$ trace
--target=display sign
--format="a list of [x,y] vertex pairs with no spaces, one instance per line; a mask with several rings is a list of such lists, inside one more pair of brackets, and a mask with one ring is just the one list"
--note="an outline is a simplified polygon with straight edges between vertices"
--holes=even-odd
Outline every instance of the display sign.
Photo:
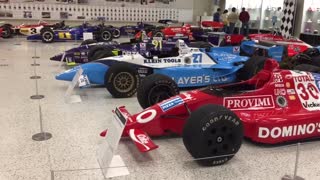
[[97,156],[100,167],[105,177],[110,177],[110,171],[112,171],[113,176],[125,175],[129,174],[128,170],[123,168],[124,165],[120,166],[118,170],[118,172],[113,169],[115,169],[114,164],[111,163],[113,159],[118,146],[119,142],[127,121],[127,119],[120,117],[124,117],[121,114],[120,110],[118,108],[114,111],[113,115],[113,119],[112,119],[109,124],[109,128],[105,131],[105,138],[103,142],[99,147],[97,151]]

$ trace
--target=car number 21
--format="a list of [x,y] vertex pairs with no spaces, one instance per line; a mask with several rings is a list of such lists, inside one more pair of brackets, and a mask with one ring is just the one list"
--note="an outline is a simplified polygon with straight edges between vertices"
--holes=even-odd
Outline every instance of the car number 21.
[[193,54],[193,63],[202,63],[202,54]]

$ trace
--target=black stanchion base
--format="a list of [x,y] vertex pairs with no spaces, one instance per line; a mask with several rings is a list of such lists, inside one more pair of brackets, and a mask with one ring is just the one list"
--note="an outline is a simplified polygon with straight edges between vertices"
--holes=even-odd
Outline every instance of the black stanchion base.
[[40,76],[31,76],[30,79],[40,79],[42,77]]
[[299,176],[291,177],[293,176],[286,175],[282,177],[281,180],[305,180],[305,179]]
[[42,95],[34,95],[30,96],[30,98],[35,100],[40,99],[42,99],[46,96]]
[[37,141],[44,141],[48,140],[52,138],[52,134],[47,132],[43,132],[35,134],[32,136],[32,140]]

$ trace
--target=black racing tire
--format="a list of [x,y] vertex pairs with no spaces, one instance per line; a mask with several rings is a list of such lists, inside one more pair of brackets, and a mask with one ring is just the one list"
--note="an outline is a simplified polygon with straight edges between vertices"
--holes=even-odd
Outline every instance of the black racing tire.
[[235,113],[224,107],[219,105],[208,104],[201,107],[195,111],[191,113],[190,117],[187,120],[182,133],[183,141],[184,145],[189,153],[193,156],[198,163],[205,166],[214,166],[223,164],[230,160],[237,153],[241,146],[244,134],[243,131],[243,126],[241,121]]
[[140,105],[144,109],[149,107],[159,102],[179,94],[179,88],[175,81],[171,78],[167,76],[160,74],[153,74],[144,78],[141,83],[137,90],[137,98]]
[[10,25],[3,25],[1,28],[3,29],[2,36],[0,37],[5,38],[11,38],[13,34],[13,30],[12,30]]
[[220,42],[219,47],[223,47],[229,45],[227,44],[225,39],[224,39]]
[[153,37],[164,37],[164,33],[161,31],[154,31],[152,34]]
[[[112,53],[112,49],[106,46],[101,45],[97,45],[95,46],[90,47],[88,54],[88,59],[89,63],[91,61],[97,60],[97,58],[101,58],[113,56],[115,55]],[[104,56],[101,55],[106,55]]]
[[189,45],[189,47],[198,48],[204,48],[208,51],[212,48],[210,47],[214,47],[208,42],[203,42],[199,41],[201,42],[191,42]]
[[50,43],[54,42],[55,36],[55,35],[54,31],[50,28],[45,27],[41,29],[40,33],[42,41],[42,42],[46,43]]
[[113,50],[107,49],[103,49],[105,50],[99,49],[101,50],[97,50],[91,58],[90,61],[88,58],[89,62],[92,61],[104,58],[115,56],[112,51]]
[[97,41],[92,39],[88,39],[84,41],[80,44],[83,45],[87,45],[97,43]]
[[320,73],[320,67],[308,64],[301,64],[296,66],[295,65],[294,70],[296,70],[308,72]]
[[107,28],[102,28],[99,33],[98,36],[99,41],[106,42],[111,41],[113,38],[112,32]]
[[311,57],[319,56],[320,55],[320,51],[316,48],[310,48],[308,49],[304,52],[303,53]]
[[105,86],[110,93],[114,98],[127,98],[132,96],[136,93],[137,89],[137,88],[140,84],[140,78],[138,73],[135,68],[134,68],[128,64],[122,63],[118,63],[120,64],[115,64],[111,66],[108,70],[105,75]]
[[250,57],[245,63],[243,67],[243,68],[240,69],[237,74],[238,80],[247,80],[251,78],[255,75],[261,70],[264,68],[264,65],[267,59],[267,57],[255,56],[254,57]]
[[113,39],[114,38],[120,38],[121,34],[121,32],[119,28],[114,28],[112,32]]

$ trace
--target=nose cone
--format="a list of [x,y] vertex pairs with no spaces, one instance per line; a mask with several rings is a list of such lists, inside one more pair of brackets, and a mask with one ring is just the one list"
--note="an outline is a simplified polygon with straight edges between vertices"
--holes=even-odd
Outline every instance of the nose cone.
[[50,58],[50,60],[55,61],[61,61],[61,59],[63,55],[61,54],[54,56]]
[[78,66],[75,67],[64,72],[57,75],[56,75],[55,79],[56,77],[56,80],[68,81],[72,81],[73,79],[80,67]]

